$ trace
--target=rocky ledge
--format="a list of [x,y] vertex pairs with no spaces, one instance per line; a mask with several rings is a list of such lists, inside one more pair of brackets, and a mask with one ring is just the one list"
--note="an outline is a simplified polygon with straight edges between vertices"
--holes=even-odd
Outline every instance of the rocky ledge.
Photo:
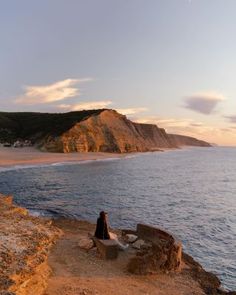
[[15,206],[11,196],[6,197],[0,194],[0,295],[15,295],[42,294],[46,286],[47,280],[50,273],[50,269],[47,264],[47,256],[50,248],[57,238],[61,235],[61,231],[51,225],[51,221],[30,216],[26,209]]
[[157,274],[163,273],[167,274],[175,272],[180,272],[189,276],[196,282],[198,282],[205,294],[214,295],[236,295],[236,292],[229,292],[222,289],[220,281],[216,275],[210,272],[205,271],[203,267],[190,256],[182,251],[182,243],[172,234],[159,228],[153,226],[142,224],[138,224],[136,230],[123,230],[122,234],[127,237],[137,237],[134,240],[134,245],[131,241],[131,246],[137,249],[136,253],[129,259],[127,267],[129,272],[140,275]]
[[[94,225],[84,222],[68,220],[49,220],[30,216],[26,209],[15,206],[11,197],[0,196],[0,295],[20,295],[65,294],[63,287],[74,286],[67,294],[109,294],[104,292],[109,282],[102,288],[100,293],[93,292],[93,288],[99,288],[94,281],[90,284],[88,275],[95,271],[94,280],[99,277],[100,281],[105,272],[104,282],[106,281],[108,272],[112,281],[112,271],[114,272],[114,276],[121,284],[126,283],[136,286],[137,282],[137,275],[140,275],[139,284],[147,287],[146,281],[150,281],[151,286],[164,274],[164,280],[172,284],[176,277],[179,283],[173,288],[182,288],[185,281],[197,285],[201,289],[190,294],[235,295],[236,292],[227,292],[220,288],[221,282],[214,274],[207,272],[190,256],[182,252],[182,245],[174,236],[160,229],[144,225],[138,225],[136,231],[124,230],[122,235],[117,231],[121,238],[128,237],[130,246],[128,251],[119,254],[119,258],[111,262],[102,262],[96,249],[88,236],[88,232],[94,232]],[[75,290],[82,286],[91,288],[91,293],[79,293]],[[49,250],[58,238],[60,238],[53,249],[49,255]],[[63,281],[61,276],[64,267],[66,275]],[[54,269],[54,273],[49,280],[51,271],[50,265]],[[95,269],[102,265],[103,271]],[[173,294],[167,290],[166,294]],[[67,274],[70,269],[71,276]],[[149,294],[155,294],[150,290]],[[66,265],[70,265],[69,270]]]

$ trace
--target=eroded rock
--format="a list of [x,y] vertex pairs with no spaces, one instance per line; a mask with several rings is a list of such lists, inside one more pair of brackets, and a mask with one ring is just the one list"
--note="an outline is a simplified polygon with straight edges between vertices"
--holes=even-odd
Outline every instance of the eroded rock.
[[75,124],[69,129],[59,136],[55,137],[51,136],[45,138],[43,145],[44,150],[56,152],[114,152],[118,153],[137,152],[145,152],[147,151],[158,150],[165,147],[170,148],[176,147],[169,138],[164,129],[159,128],[155,125],[134,123],[122,115],[113,110],[103,110],[103,111],[95,115],[89,117]]
[[26,209],[15,206],[12,201],[12,197],[0,195],[0,295],[14,294],[17,295],[35,294],[39,295],[42,294],[46,286],[46,281],[50,273],[50,270],[47,264],[47,255],[50,248],[54,242],[62,233],[61,231],[51,225],[50,221],[30,216]]
[[84,238],[80,238],[80,240],[78,242],[78,247],[80,247],[82,249],[87,250],[91,250],[89,249],[93,248],[94,244],[93,240],[87,237],[82,237]]
[[137,235],[131,234],[126,234],[124,238],[125,242],[128,243],[133,243],[137,241],[138,237]]
[[135,256],[131,258],[128,264],[128,271],[132,273],[139,274],[157,273],[162,272],[176,271],[180,269],[182,253],[182,247],[181,243],[174,238],[171,234],[156,227],[151,226],[147,225],[139,224],[137,226],[137,234],[140,239],[133,243],[132,247],[138,250]]
[[138,249],[138,251],[141,247],[142,246],[145,244],[144,240],[138,239],[140,240],[138,240],[132,244],[132,246],[134,249]]

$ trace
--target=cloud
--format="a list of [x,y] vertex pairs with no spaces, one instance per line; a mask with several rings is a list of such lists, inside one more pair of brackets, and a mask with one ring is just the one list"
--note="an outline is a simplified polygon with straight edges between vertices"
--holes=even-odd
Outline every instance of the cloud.
[[159,120],[159,124],[165,128],[179,128],[191,126],[195,125],[200,126],[201,126],[201,123],[196,123],[192,120],[190,119],[186,119],[182,118],[184,119],[163,119]]
[[116,111],[124,115],[132,115],[143,112],[147,111],[148,109],[144,107],[141,107],[137,108],[126,108],[116,109]]
[[58,105],[58,108],[63,109],[67,111],[77,111],[82,110],[97,109],[101,109],[106,108],[113,103],[109,100],[106,101],[98,101],[86,102],[82,102],[78,104],[71,105],[67,104],[64,104]]
[[195,122],[191,123],[190,122],[190,126],[197,127],[202,127],[203,125],[203,123]]
[[[106,108],[113,104],[114,103],[110,100],[105,100],[103,101],[96,101],[86,102],[82,102],[78,104],[61,104],[57,106],[58,108],[63,109],[67,111],[76,111],[90,109],[101,109]],[[124,115],[131,115],[147,111],[147,108],[141,107],[137,108],[124,108],[116,109],[116,111]]]
[[225,116],[226,120],[227,118],[229,122],[232,123],[236,123],[236,115],[233,115],[229,116]]
[[161,118],[153,116],[148,116],[150,117],[145,117],[137,119],[136,120],[137,122],[142,123],[151,124],[155,124],[162,128],[169,129],[180,128],[184,128],[195,125],[200,126],[202,126],[202,123],[193,121],[192,119],[184,119],[166,118]]
[[224,132],[229,132],[230,133],[234,131],[233,128],[221,128],[221,131]]
[[193,111],[208,115],[209,114],[213,113],[215,109],[219,102],[220,102],[226,99],[225,98],[223,95],[216,93],[212,92],[209,92],[205,93],[201,93],[190,96],[185,98],[185,103],[184,107]]
[[185,118],[181,119],[172,118],[146,117],[144,117],[142,118],[136,119],[136,122],[150,124],[155,124],[159,127],[165,129],[167,133],[181,134],[184,135],[201,138],[207,140],[207,136],[208,134],[216,132],[217,128],[210,126],[205,125],[201,122],[196,121],[192,119]]
[[236,146],[236,126],[232,126],[228,128],[213,124],[214,125],[209,125],[206,123],[197,121],[197,120],[186,118],[164,118],[152,116],[147,116],[145,117],[136,118],[135,122],[144,123],[155,124],[159,127],[165,129],[167,133],[172,134],[178,134],[185,135],[193,137],[204,140],[211,143],[216,143],[221,145]]
[[67,79],[60,81],[56,82],[52,84],[41,86],[26,86],[24,87],[25,93],[21,96],[16,99],[15,102],[20,104],[24,104],[31,105],[38,104],[51,103],[57,101],[63,100],[80,95],[78,87],[76,85],[82,82],[87,82],[93,80],[90,78],[86,78],[84,79]]

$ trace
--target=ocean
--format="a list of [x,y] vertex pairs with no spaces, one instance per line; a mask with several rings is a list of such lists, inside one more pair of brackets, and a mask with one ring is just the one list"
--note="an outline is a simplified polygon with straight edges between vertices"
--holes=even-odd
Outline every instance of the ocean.
[[110,226],[118,228],[135,228],[137,223],[146,223],[156,225],[174,233],[183,242],[184,250],[191,255],[209,271],[216,273],[220,278],[224,287],[228,289],[236,289],[236,148],[212,147],[214,148],[190,148],[171,151],[147,153],[131,155],[126,158],[84,162],[72,164],[61,163],[34,167],[20,167],[0,168],[0,193],[13,195],[16,203],[29,209],[32,213],[47,216],[62,216],[72,218],[85,219],[95,223],[100,210],[108,210]]

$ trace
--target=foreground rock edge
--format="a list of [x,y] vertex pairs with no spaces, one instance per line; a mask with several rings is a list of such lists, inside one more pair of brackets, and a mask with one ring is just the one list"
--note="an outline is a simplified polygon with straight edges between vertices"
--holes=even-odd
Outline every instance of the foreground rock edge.
[[[34,217],[29,215],[26,209],[15,206],[12,201],[12,197],[0,195],[0,272],[0,295],[22,295],[33,294],[40,295],[44,293],[51,270],[48,265],[47,260],[50,249],[57,239],[61,237],[63,233],[59,228],[53,225],[52,221],[47,219]],[[187,271],[193,279],[199,283],[206,294],[226,294],[231,295],[236,294],[236,292],[228,292],[220,289],[220,280],[213,274],[205,271],[200,264],[196,262],[193,258],[185,253],[183,253],[183,262],[189,267],[183,271]]]
[[48,254],[51,247],[62,234],[62,231],[52,225],[51,220],[30,216],[27,210],[19,207],[13,204],[13,198],[10,196],[6,196],[0,195],[0,295],[10,295],[14,294],[19,295],[35,294],[42,295],[47,285],[47,281],[51,271],[47,262]]

